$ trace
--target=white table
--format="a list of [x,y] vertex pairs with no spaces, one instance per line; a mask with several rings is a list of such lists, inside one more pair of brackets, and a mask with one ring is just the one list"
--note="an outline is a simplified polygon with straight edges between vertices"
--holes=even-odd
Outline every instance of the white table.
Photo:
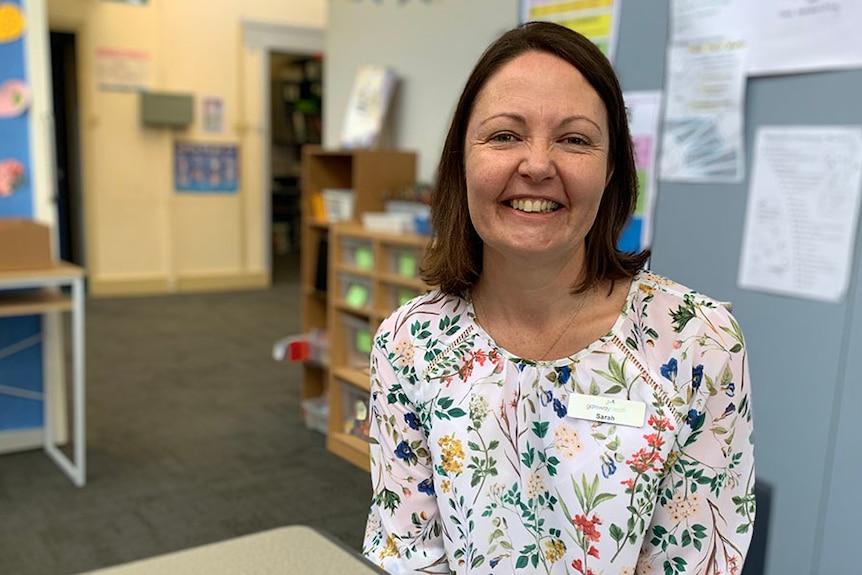
[[[54,267],[28,270],[0,270],[0,317],[7,317],[70,311],[72,315],[73,440],[74,444],[73,459],[68,458],[54,443],[53,417],[50,412],[54,399],[51,395],[51,384],[46,381],[43,385],[44,432],[43,449],[76,486],[84,486],[86,482],[85,395],[84,272],[83,268],[64,262],[58,262]],[[71,298],[62,294],[57,288],[71,286]],[[36,289],[34,291],[7,293],[19,289]]]
[[385,574],[383,570],[333,539],[310,527],[299,525],[294,525],[261,532],[85,573],[80,575],[285,575],[299,574],[320,575],[368,575]]

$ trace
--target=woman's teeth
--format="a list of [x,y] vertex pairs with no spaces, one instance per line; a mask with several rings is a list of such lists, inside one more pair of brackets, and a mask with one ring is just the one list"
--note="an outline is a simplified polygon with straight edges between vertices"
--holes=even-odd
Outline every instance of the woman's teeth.
[[513,200],[510,204],[512,208],[521,211],[534,213],[538,212],[542,213],[551,212],[560,207],[558,203],[547,200],[540,199],[532,200],[526,199],[528,200]]

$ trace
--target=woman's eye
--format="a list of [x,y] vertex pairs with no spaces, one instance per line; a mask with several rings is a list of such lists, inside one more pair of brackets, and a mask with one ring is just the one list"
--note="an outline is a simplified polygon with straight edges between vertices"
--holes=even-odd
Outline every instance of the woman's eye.
[[516,139],[514,135],[510,133],[500,133],[492,136],[490,139],[493,142],[503,143],[507,143],[514,142]]
[[590,143],[583,138],[579,136],[569,136],[564,138],[564,142],[571,145],[575,145],[580,146],[587,145]]

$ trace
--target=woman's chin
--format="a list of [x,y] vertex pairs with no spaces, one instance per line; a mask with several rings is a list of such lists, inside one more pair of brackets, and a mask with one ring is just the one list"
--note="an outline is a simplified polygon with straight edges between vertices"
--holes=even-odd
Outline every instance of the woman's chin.
[[[486,242],[487,248],[503,259],[517,259],[528,265],[540,265],[544,262],[553,262],[557,264],[563,259],[575,256],[579,251],[572,242],[562,242],[559,236],[551,238],[539,236],[533,237],[521,237],[509,239],[508,241],[490,244]],[[486,254],[489,255],[486,249]]]

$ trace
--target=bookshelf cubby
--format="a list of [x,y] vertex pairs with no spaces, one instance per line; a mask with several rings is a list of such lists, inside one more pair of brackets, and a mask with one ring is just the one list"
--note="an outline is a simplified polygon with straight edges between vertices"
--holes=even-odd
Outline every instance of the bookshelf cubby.
[[328,329],[330,341],[330,367],[328,376],[329,422],[327,437],[327,449],[367,471],[369,464],[367,436],[369,384],[368,365],[373,336],[381,322],[395,309],[408,300],[430,289],[417,276],[417,267],[431,238],[413,234],[393,234],[370,231],[355,223],[332,225],[330,251],[332,257],[329,268]]
[[[328,149],[317,145],[305,145],[302,150],[301,231],[301,324],[303,333],[309,333],[316,329],[327,329],[330,345],[330,360],[328,364],[305,362],[302,369],[301,400],[328,395],[330,408],[330,431],[334,414],[333,401],[339,390],[332,393],[332,371],[344,367],[332,360],[342,353],[332,329],[330,314],[336,307],[338,279],[330,279],[333,257],[339,254],[334,238],[335,226],[349,226],[348,222],[333,225],[318,213],[319,196],[324,188],[353,189],[355,196],[353,225],[358,230],[363,230],[357,222],[364,211],[383,211],[386,196],[405,186],[413,186],[416,178],[416,155],[412,152],[396,150],[363,149],[359,150]],[[360,437],[344,437],[343,443],[361,448],[364,442]],[[369,316],[379,323],[383,307],[369,307]],[[354,456],[351,461],[367,469],[368,463],[363,464]],[[370,283],[374,272],[366,272],[365,276]],[[348,459],[343,450],[339,452],[337,447],[330,448]],[[354,311],[353,316],[362,317]]]

